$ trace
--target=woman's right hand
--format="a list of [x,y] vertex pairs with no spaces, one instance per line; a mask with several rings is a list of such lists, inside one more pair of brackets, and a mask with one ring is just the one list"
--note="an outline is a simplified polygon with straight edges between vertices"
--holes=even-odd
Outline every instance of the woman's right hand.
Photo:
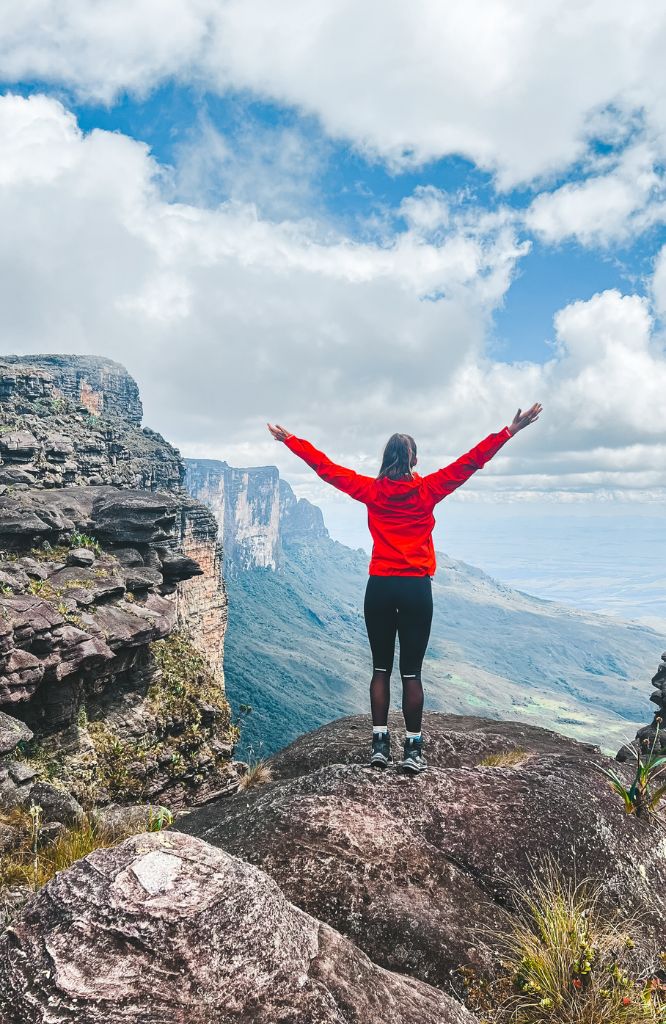
[[284,442],[291,434],[283,427],[279,425],[273,425],[267,422],[267,427],[276,441]]
[[524,412],[519,408],[512,422],[508,427],[509,432],[513,435],[519,431],[537,420],[542,409],[541,403],[536,402],[531,408]]

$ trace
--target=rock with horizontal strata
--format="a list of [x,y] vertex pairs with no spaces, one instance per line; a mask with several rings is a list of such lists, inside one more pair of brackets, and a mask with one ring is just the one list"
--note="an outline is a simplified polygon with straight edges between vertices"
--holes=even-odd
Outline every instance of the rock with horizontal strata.
[[38,1024],[48,1019],[63,1024],[335,1024],[399,1024],[416,1019],[422,1024],[473,1024],[475,1018],[451,998],[429,986],[379,968],[347,939],[289,903],[270,877],[250,865],[187,835],[165,832],[132,837],[113,849],[99,850],[57,875],[26,907],[0,941],[0,1009],[7,1024]]
[[[661,656],[661,660],[656,672],[651,681],[653,688],[650,701],[657,706],[652,722],[648,725],[638,730],[635,740],[635,746],[645,756],[653,752],[655,756],[666,755],[666,651]],[[621,762],[636,761],[636,752],[627,745],[622,746],[615,757]]]
[[[182,491],[184,469],[179,453],[158,434],[142,427],[138,387],[122,366],[99,357],[44,356],[7,357],[0,360],[0,708],[23,720],[36,739],[24,753],[43,777],[55,774],[83,799],[156,799],[169,789],[175,806],[206,788],[217,792],[235,775],[218,746],[232,738],[222,672],[223,639],[226,620],[226,596],[220,574],[220,552],[214,515]],[[186,703],[170,700],[154,655],[153,643],[171,636],[178,627],[209,668],[209,684],[202,703],[217,705],[213,721],[196,711],[198,679],[193,679]],[[26,788],[0,754],[0,806],[25,805]]]

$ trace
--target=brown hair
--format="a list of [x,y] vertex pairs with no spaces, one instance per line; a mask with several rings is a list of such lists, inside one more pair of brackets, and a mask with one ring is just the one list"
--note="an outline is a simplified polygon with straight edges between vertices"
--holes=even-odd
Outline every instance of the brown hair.
[[416,460],[417,448],[415,441],[410,435],[396,433],[391,436],[387,442],[384,451],[380,468],[377,479],[386,477],[393,480],[401,479],[412,475],[412,468]]

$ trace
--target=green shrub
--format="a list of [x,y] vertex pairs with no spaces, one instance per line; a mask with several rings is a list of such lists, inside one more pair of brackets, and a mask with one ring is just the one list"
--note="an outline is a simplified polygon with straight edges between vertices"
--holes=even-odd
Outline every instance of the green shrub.
[[84,533],[74,531],[69,538],[69,544],[70,548],[79,548],[81,547],[91,549],[98,557],[102,552],[101,544],[95,538]]
[[635,813],[637,817],[648,818],[656,813],[661,807],[662,802],[666,796],[666,785],[663,781],[666,771],[666,756],[655,756],[660,730],[660,719],[658,719],[654,738],[648,750],[643,752],[638,745],[628,745],[635,758],[634,778],[630,784],[615,770],[595,763],[594,767],[610,780],[611,787],[621,798],[627,813]]

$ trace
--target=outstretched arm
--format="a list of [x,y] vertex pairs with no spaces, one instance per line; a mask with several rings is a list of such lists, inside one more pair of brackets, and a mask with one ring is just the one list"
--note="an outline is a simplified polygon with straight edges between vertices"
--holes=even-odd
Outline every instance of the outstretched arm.
[[449,465],[425,477],[424,481],[434,501],[438,502],[467,481],[476,471],[484,466],[514,434],[538,419],[542,406],[536,403],[524,413],[519,409],[511,424],[498,433],[491,434],[468,452]]
[[372,486],[374,482],[373,478],[360,475],[354,471],[333,463],[324,453],[318,450],[306,440],[298,438],[278,425],[267,424],[271,433],[276,440],[285,443],[288,448],[306,462],[323,480],[357,500],[363,502],[367,501]]

